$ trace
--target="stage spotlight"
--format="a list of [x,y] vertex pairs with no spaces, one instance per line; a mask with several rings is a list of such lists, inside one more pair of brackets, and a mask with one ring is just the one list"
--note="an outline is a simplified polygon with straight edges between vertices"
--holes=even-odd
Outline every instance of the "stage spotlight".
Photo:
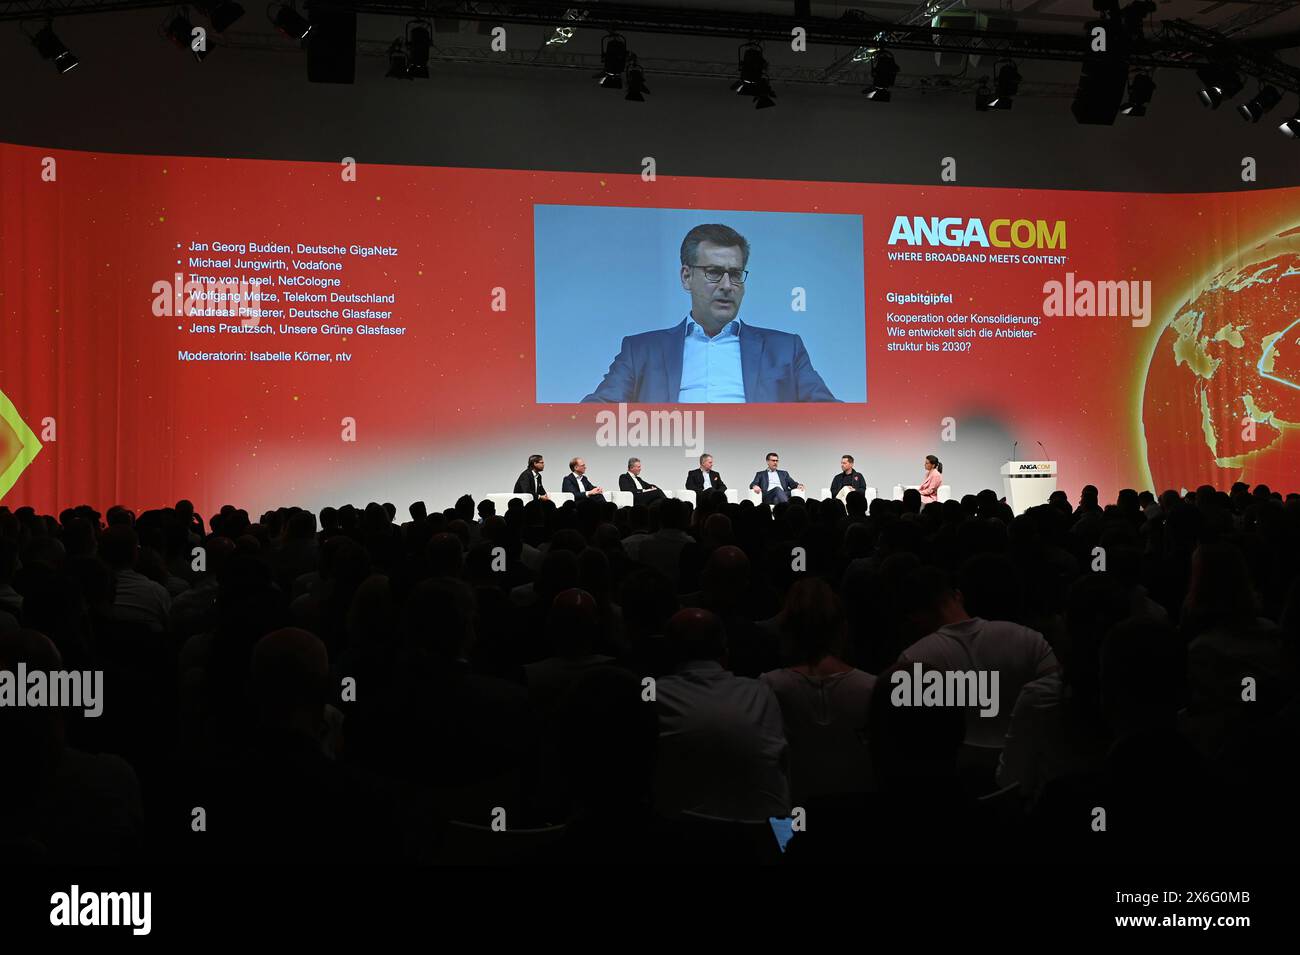
[[209,20],[215,32],[222,33],[243,16],[245,12],[243,7],[233,0],[195,0],[194,4]]
[[1156,87],[1149,73],[1145,72],[1137,72],[1130,78],[1127,100],[1121,105],[1121,112],[1126,115],[1135,116],[1145,116],[1150,101]]
[[774,106],[775,93],[772,89],[768,80],[764,78],[756,85],[753,95],[756,109],[766,109]]
[[1213,65],[1197,70],[1197,74],[1204,85],[1199,94],[1200,101],[1209,108],[1217,109],[1225,99],[1231,99],[1240,93],[1245,84],[1235,70],[1225,65]]
[[644,96],[651,92],[645,84],[644,74],[635,55],[629,55],[626,77],[627,85],[626,101],[644,102]]
[[44,27],[31,38],[41,57],[52,61],[58,73],[65,74],[80,64],[78,58],[72,54],[54,32],[52,26],[52,21],[47,21]]
[[1238,113],[1246,121],[1256,123],[1269,111],[1281,101],[1281,94],[1273,85],[1264,85],[1254,97],[1246,103],[1237,107]]
[[623,89],[623,73],[627,67],[628,53],[626,41],[618,34],[612,33],[605,36],[602,42],[602,70],[596,74],[600,87],[612,89]]
[[268,15],[275,27],[283,34],[291,39],[298,40],[304,40],[310,32],[311,26],[310,22],[300,14],[292,3],[279,4],[272,16],[268,6]]
[[408,62],[402,38],[397,38],[391,43],[388,51],[389,67],[385,78],[412,78],[408,70]]
[[181,49],[191,52],[197,62],[202,62],[209,53],[205,41],[202,49],[194,49],[193,44],[193,32],[195,27],[182,7],[174,15],[165,25],[163,29],[164,36]]
[[1281,123],[1278,128],[1281,133],[1289,138],[1296,139],[1300,139],[1300,111],[1295,116]]
[[995,94],[988,104],[988,109],[1011,109],[1021,82],[1021,76],[1015,63],[1007,58],[999,61],[995,68]]
[[873,57],[871,67],[871,86],[862,91],[869,99],[878,102],[889,102],[891,98],[891,88],[895,83],[899,70],[898,66],[893,56],[887,51],[881,50]]
[[[407,62],[406,73],[407,78],[417,78],[426,79],[430,76],[428,67],[432,42],[432,28],[428,21],[414,19],[407,24],[405,45]],[[390,70],[393,65],[390,57]]]
[[767,67],[767,63],[762,53],[761,45],[754,43],[748,43],[741,47],[742,52],[739,66],[740,76],[731,86],[732,91],[740,95],[755,95],[756,88],[764,81],[764,77]]

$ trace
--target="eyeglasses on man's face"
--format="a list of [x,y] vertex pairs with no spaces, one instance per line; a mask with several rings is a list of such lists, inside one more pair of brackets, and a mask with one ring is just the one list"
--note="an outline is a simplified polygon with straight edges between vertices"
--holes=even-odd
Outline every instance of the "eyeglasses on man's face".
[[721,267],[693,265],[689,268],[703,270],[705,280],[711,284],[718,284],[726,274],[729,278],[732,285],[743,285],[747,278],[748,270],[742,269],[725,269]]

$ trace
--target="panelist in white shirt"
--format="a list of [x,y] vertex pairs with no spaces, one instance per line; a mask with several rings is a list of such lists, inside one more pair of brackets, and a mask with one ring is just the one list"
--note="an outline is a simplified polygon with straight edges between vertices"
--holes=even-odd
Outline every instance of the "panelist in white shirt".
[[570,462],[570,474],[566,475],[562,483],[562,491],[572,494],[575,500],[586,498],[605,502],[604,489],[592,483],[586,476],[587,466],[585,460],[579,457],[574,457]]
[[751,490],[758,492],[762,497],[763,503],[772,504],[788,502],[790,494],[795,489],[804,490],[806,486],[795,481],[787,471],[778,469],[779,457],[776,452],[769,452],[766,457],[767,468],[757,472],[751,484]]

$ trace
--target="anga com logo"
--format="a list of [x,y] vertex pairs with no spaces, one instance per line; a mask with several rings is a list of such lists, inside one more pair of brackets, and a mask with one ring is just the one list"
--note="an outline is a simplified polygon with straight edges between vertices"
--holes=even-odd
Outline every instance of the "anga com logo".
[[967,248],[973,247],[1007,249],[1066,250],[1066,220],[996,218],[987,224],[980,218],[900,216],[895,217],[888,242],[891,246],[902,244]]
[[18,413],[16,408],[4,393],[0,390],[0,500],[2,500],[41,449],[41,443]]

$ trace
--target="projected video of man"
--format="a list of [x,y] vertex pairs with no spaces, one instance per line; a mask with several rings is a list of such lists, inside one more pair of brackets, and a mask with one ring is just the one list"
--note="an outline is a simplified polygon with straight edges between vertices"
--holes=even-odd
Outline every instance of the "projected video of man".
[[596,390],[582,399],[586,402],[706,403],[775,402],[831,402],[837,400],[815,368],[800,335],[744,323],[739,316],[745,295],[750,247],[744,236],[724,224],[703,224],[692,229],[682,241],[680,283],[691,299],[689,314],[675,326],[625,337],[620,351]]

